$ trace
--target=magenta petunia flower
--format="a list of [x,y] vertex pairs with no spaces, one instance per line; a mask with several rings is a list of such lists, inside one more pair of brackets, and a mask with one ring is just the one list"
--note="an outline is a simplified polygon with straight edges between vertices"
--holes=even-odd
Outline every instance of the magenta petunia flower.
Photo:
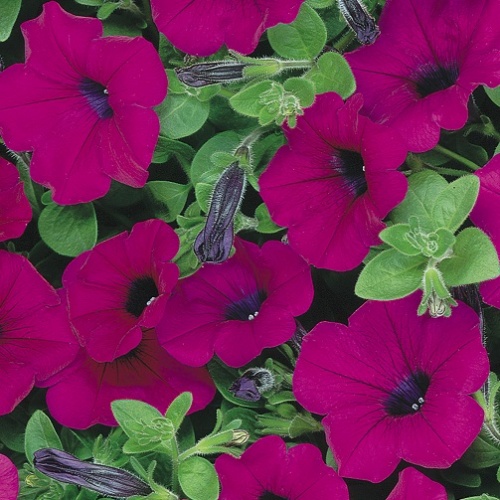
[[7,456],[0,454],[0,497],[3,500],[15,500],[18,498],[19,488],[19,480],[17,468]]
[[100,363],[90,358],[82,348],[76,360],[69,366],[44,384],[49,387],[47,394],[47,402],[50,413],[62,425],[77,429],[85,429],[97,423],[112,426],[118,425],[112,414],[110,405],[112,401],[122,399],[134,399],[146,402],[164,413],[169,405],[181,392],[190,391],[193,395],[193,404],[189,412],[201,410],[212,400],[215,394],[215,388],[206,369],[187,367],[170,357],[159,345],[154,329],[144,330],[141,342],[133,349],[110,363]]
[[159,57],[153,46],[144,39],[112,36],[102,38],[102,24],[96,19],[77,17],[67,13],[55,2],[44,3],[42,14],[38,18],[24,23],[22,29],[26,43],[26,64],[15,64],[0,74],[0,131],[8,147],[16,151],[34,150],[30,170],[33,180],[53,189],[53,200],[60,204],[86,203],[107,194],[112,179],[134,187],[142,187],[148,178],[147,172],[159,133],[159,119],[151,107],[161,103],[166,94],[167,79]]
[[280,437],[272,435],[260,439],[253,444],[238,458],[225,454],[217,458],[215,465],[222,487],[219,500],[248,500],[271,499],[304,500],[332,499],[339,500],[349,500],[348,492],[346,484],[337,474],[334,469],[326,465],[323,460],[319,449],[309,444],[299,444],[287,449],[286,444]]
[[179,241],[174,231],[163,221],[156,219],[139,223],[134,226],[130,234],[124,232],[97,245],[93,250],[85,252],[73,260],[65,270],[62,279],[67,298],[70,320],[81,343],[93,359],[99,362],[110,362],[137,347],[142,338],[142,329],[155,327],[162,317],[166,302],[178,278],[178,267],[170,261],[178,251]]
[[32,210],[28,200],[24,192],[24,187],[17,170],[15,166],[6,160],[0,157],[0,241],[3,241],[21,236],[32,217]]
[[183,363],[193,366],[201,366],[208,362],[215,353],[223,362],[232,367],[243,366],[259,355],[264,348],[281,345],[292,337],[296,328],[295,317],[305,313],[312,302],[313,292],[310,270],[306,263],[289,247],[278,241],[269,241],[260,248],[254,244],[235,238],[236,254],[222,264],[206,264],[193,275],[180,281],[178,287],[166,305],[165,314],[157,328],[159,341],[170,354]]
[[38,385],[70,363],[74,359],[78,349],[78,343],[72,334],[65,310],[57,293],[39,274],[26,258],[16,254],[12,254],[2,250],[0,254],[0,325],[0,385],[2,389],[0,401],[0,415],[11,412],[28,394],[34,385]]
[[187,53],[202,57],[210,55],[218,51],[224,43],[228,48],[244,54],[248,54],[254,51],[263,32],[268,28],[280,23],[291,23],[297,15],[300,7],[304,0],[255,0],[250,2],[245,0],[152,0],[151,4],[154,20],[158,28],[174,46]]
[[381,220],[398,204],[403,200],[407,190],[407,181],[404,175],[396,170],[406,158],[406,150],[400,138],[388,128],[372,122],[359,114],[363,98],[358,94],[344,102],[335,92],[316,96],[316,102],[298,118],[296,128],[283,127],[289,144],[280,148],[259,180],[262,196],[274,221],[280,225],[288,227],[288,238],[291,246],[314,266],[340,271],[351,269],[359,265],[368,253],[370,246],[380,243],[378,234],[385,226]]
[[325,322],[319,324],[305,337],[293,379],[293,390],[298,402],[311,412],[327,415],[323,420],[327,440],[336,458],[341,476],[380,482],[391,474],[401,459],[413,464],[434,468],[446,468],[460,458],[479,433],[484,417],[483,411],[470,395],[481,387],[488,375],[488,357],[481,340],[478,314],[461,302],[449,318],[416,317],[415,312],[419,302],[418,293],[404,299],[390,302],[367,301],[350,317],[349,326]]
[[399,473],[399,479],[396,486],[387,498],[387,500],[447,500],[448,496],[443,485],[432,480],[414,468],[408,467]]
[[496,0],[388,0],[380,18],[381,35],[372,46],[362,48],[346,55],[356,78],[357,90],[363,94],[365,101],[364,110],[373,120],[390,125],[398,130],[406,140],[411,151],[422,152],[431,149],[438,143],[440,128],[455,130],[464,126],[468,116],[467,104],[469,96],[475,88],[482,84],[494,87],[500,84],[500,32],[497,25],[500,14],[500,3]]
[[[498,216],[500,209],[500,155],[495,155],[484,167],[475,172],[480,181],[480,188],[478,198],[474,207],[470,215],[470,218],[476,226],[485,231],[490,237],[498,253],[500,254],[500,224]],[[485,282],[480,285],[480,291],[484,301],[488,304],[500,308],[500,278],[496,278]]]

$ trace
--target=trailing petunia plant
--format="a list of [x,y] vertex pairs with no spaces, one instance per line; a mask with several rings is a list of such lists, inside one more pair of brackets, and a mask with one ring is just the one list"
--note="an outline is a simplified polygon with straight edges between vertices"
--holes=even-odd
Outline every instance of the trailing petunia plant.
[[367,500],[500,500],[500,41],[498,0],[29,0],[0,1],[0,500]]

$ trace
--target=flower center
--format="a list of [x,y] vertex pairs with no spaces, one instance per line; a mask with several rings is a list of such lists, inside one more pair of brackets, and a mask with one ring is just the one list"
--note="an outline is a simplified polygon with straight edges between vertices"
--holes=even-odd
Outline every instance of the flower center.
[[259,500],[288,500],[287,497],[283,497],[275,494],[266,490],[259,496]]
[[87,101],[90,106],[97,114],[102,119],[110,118],[113,114],[113,111],[108,102],[109,95],[107,90],[103,85],[88,78],[84,78],[81,82],[79,87],[80,91]]
[[147,306],[151,303],[152,299],[158,296],[159,292],[153,278],[149,277],[139,277],[131,282],[125,306],[126,311],[136,317],[139,317]]
[[258,290],[237,301],[231,303],[226,306],[225,315],[225,319],[230,320],[253,320],[258,314],[262,304],[267,297],[266,293],[262,290]]
[[334,150],[332,162],[334,169],[344,180],[344,186],[348,189],[350,193],[356,197],[361,196],[367,189],[367,185],[365,175],[365,170],[364,161],[362,155],[356,151],[346,150]]
[[417,93],[423,98],[431,94],[448,88],[455,84],[459,75],[459,67],[455,64],[451,64],[447,66],[443,66],[439,64],[428,64],[420,67],[413,78],[415,82]]
[[421,370],[417,370],[401,381],[384,402],[384,408],[388,415],[393,416],[404,416],[415,413],[421,409],[425,402],[425,395],[430,384],[430,377]]

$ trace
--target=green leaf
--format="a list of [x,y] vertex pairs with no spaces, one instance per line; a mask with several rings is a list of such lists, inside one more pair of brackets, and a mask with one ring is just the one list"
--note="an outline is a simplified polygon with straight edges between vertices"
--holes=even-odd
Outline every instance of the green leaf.
[[303,76],[314,83],[316,94],[320,94],[332,91],[337,93],[345,99],[355,92],[356,85],[354,76],[350,67],[346,60],[341,54],[333,52],[327,52],[319,57],[315,65]]
[[168,181],[150,181],[145,186],[144,191],[146,198],[146,202],[156,218],[159,218],[169,223],[174,221],[184,208],[192,185],[186,185]]
[[93,6],[100,6],[102,5],[104,0],[74,0],[78,3],[82,5]]
[[10,35],[19,13],[21,5],[21,0],[2,0],[0,3],[0,42],[4,42],[8,39]]
[[484,431],[482,431],[465,453],[460,460],[461,463],[470,468],[475,469],[481,469],[493,466],[494,465],[500,465],[500,450],[493,444],[491,442]]
[[96,244],[97,238],[97,219],[93,203],[65,206],[61,206],[54,203],[51,203],[42,210],[38,222],[38,227],[42,240],[53,250],[58,254],[70,257],[74,257],[87,250],[91,249]]
[[123,447],[124,453],[142,453],[159,449],[163,451],[168,451],[171,441],[175,434],[174,426],[170,420],[164,417],[157,409],[146,403],[134,400],[118,400],[111,403],[111,408],[114,416],[123,430],[129,438]]
[[33,455],[35,451],[44,448],[55,448],[61,450],[63,449],[61,441],[49,417],[40,410],[36,410],[28,422],[26,427],[25,438],[25,451],[26,457],[31,465],[33,462]]
[[490,88],[484,85],[484,89],[489,98],[494,102],[496,106],[500,107],[500,86],[498,86],[494,88]]
[[448,469],[441,471],[441,475],[448,481],[454,484],[471,488],[476,488],[481,486],[481,476],[477,473],[470,473],[464,468],[456,465]]
[[108,18],[118,7],[118,3],[110,2],[111,3],[106,3],[104,4],[98,9],[97,14],[97,18],[101,20],[104,20]]
[[183,392],[172,401],[168,408],[165,416],[173,423],[176,432],[180,427],[186,415],[191,407],[193,400],[193,395],[189,392]]
[[209,115],[210,105],[208,102],[201,102],[193,96],[184,94],[182,95],[168,94],[167,98],[156,109],[159,115],[161,126],[161,133],[171,139],[177,139],[191,135],[198,131],[205,123]]
[[271,89],[273,85],[272,80],[266,80],[257,83],[253,83],[245,87],[229,99],[230,104],[234,110],[244,115],[254,117],[258,117],[261,111],[265,106],[265,104],[261,102],[261,94]]
[[327,35],[325,26],[320,16],[308,4],[303,4],[295,21],[289,24],[284,24],[280,23],[267,31],[269,42],[276,53],[283,57],[290,59],[312,59],[320,53],[326,42]]
[[395,223],[407,223],[412,215],[418,218],[420,227],[423,232],[429,233],[440,227],[435,225],[433,219],[432,208],[439,195],[448,187],[448,183],[443,177],[436,173],[428,170],[411,175],[409,178],[409,185],[408,192],[402,203],[391,212],[390,219]]
[[427,259],[422,256],[410,256],[404,255],[393,249],[389,249],[382,252],[370,261],[361,272],[355,287],[355,292],[360,298],[379,300],[392,300],[404,297],[418,289],[421,283],[425,266]]
[[471,227],[465,229],[458,234],[456,238],[456,242],[453,248],[453,255],[439,264],[439,268],[442,273],[447,286],[455,286],[482,282],[496,277],[500,275],[500,270],[498,258],[496,250],[488,236],[478,228]]
[[315,89],[314,85],[310,81],[300,77],[293,77],[286,80],[283,85],[286,91],[293,93],[299,100],[301,107],[305,108],[310,106],[313,104],[315,97]]
[[274,223],[271,218],[267,206],[263,203],[256,208],[255,213],[255,218],[259,221],[255,231],[265,234],[273,234],[283,229],[279,226]]
[[487,494],[483,494],[480,496],[469,497],[465,497],[461,500],[500,500],[498,497],[491,496]]
[[[226,166],[215,165],[212,161],[213,155],[218,152],[232,153],[239,145],[241,141],[240,136],[232,131],[227,131],[216,135],[210,139],[199,149],[194,158],[191,167],[190,176],[192,183],[196,186],[200,183],[209,185],[213,187],[219,178]],[[202,196],[203,205],[200,207],[206,212],[208,204],[206,196]],[[201,194],[198,187],[197,195]]]
[[479,180],[477,176],[473,175],[466,175],[449,184],[436,198],[432,211],[432,217],[436,226],[446,228],[455,233],[468,216],[474,205],[478,196],[479,190]]
[[378,234],[381,240],[391,246],[399,252],[405,255],[412,256],[418,255],[422,252],[410,243],[406,236],[410,231],[410,225],[401,223],[399,224],[395,224],[385,229]]
[[333,4],[335,0],[306,0],[307,4],[311,6],[312,8],[319,9],[325,8],[330,6],[333,5]]
[[219,493],[219,481],[214,466],[207,459],[197,456],[193,456],[179,463],[178,476],[179,482],[184,493],[192,500],[217,500]]

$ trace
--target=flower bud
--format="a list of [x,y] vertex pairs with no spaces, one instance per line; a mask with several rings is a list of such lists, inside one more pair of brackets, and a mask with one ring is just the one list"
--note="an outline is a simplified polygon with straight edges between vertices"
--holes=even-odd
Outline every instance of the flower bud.
[[152,493],[152,489],[144,482],[130,472],[117,468],[92,463],[80,460],[72,455],[57,449],[46,448],[35,451],[33,464],[37,470],[51,478],[61,482],[81,486],[105,496],[121,498],[125,498],[136,495],[146,496]]
[[372,16],[368,12],[366,8],[360,0],[339,0],[338,3],[340,12],[341,12],[346,22],[354,32],[359,42],[364,45],[373,44],[380,33],[380,30]]
[[181,68],[176,68],[175,71],[179,80],[187,86],[196,87],[202,87],[214,84],[227,83],[231,83],[245,78],[243,74],[243,69],[248,65],[244,63],[229,61],[217,61],[213,62],[204,62]]
[[224,171],[215,186],[206,222],[204,227],[197,237],[194,244],[194,251],[200,262],[208,262],[219,263],[224,261],[229,257],[234,237],[234,219],[239,208],[244,192],[246,177],[242,169],[236,161]]
[[244,372],[242,376],[235,380],[229,389],[230,392],[235,396],[246,401],[256,402],[261,399],[261,394],[271,389],[274,385],[274,377],[269,370],[262,368],[250,368]]

